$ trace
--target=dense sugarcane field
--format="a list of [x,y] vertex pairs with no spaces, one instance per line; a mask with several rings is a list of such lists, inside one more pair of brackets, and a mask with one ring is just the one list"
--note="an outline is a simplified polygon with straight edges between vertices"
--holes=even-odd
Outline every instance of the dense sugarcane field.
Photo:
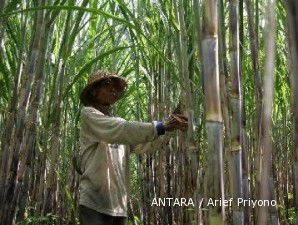
[[129,121],[163,121],[176,109],[188,118],[188,129],[184,131],[174,131],[166,144],[151,152],[129,155],[129,173],[130,187],[127,225],[283,225],[298,224],[298,6],[297,0],[57,0],[0,0],[0,225],[45,225],[49,224],[70,225],[79,225],[78,207],[80,175],[76,171],[74,162],[80,150],[80,114],[82,107],[79,96],[92,72],[99,69],[111,71],[128,80],[128,87],[123,97],[113,107],[113,114]]

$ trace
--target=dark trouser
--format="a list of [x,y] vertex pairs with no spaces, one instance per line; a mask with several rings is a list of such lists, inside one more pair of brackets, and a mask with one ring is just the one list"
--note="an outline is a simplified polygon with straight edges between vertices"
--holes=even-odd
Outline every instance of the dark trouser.
[[126,217],[118,217],[112,216],[98,212],[85,206],[81,205],[79,205],[79,214],[80,224],[83,225],[125,225]]

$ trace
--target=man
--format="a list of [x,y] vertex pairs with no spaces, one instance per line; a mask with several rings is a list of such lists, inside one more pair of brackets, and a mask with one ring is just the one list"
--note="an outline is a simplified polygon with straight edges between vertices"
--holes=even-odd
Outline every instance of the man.
[[[159,136],[165,134],[165,131],[172,131],[176,129],[185,130],[187,127],[187,118],[181,115],[172,116],[167,122],[155,122],[150,123],[136,122],[130,122],[120,118],[111,116],[111,108],[114,103],[122,97],[128,83],[122,78],[108,71],[101,70],[91,74],[88,84],[81,93],[80,100],[84,106],[81,113],[80,148],[79,164],[80,174],[80,185],[79,214],[81,225],[120,225],[125,224],[127,213],[128,184],[129,180],[128,171],[128,157],[130,152],[150,152],[160,140]],[[127,146],[133,146],[132,150]]]

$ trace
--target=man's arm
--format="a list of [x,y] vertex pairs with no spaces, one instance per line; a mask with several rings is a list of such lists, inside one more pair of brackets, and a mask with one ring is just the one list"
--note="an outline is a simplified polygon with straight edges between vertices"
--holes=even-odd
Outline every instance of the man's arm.
[[155,140],[144,144],[141,144],[130,146],[130,152],[133,153],[139,154],[144,153],[152,153],[156,151],[161,149],[163,147],[169,142],[171,137],[173,137],[173,132],[164,132],[167,131],[173,131],[178,129],[181,130],[186,130],[188,125],[188,119],[180,113],[180,105],[179,103],[177,107],[167,120],[166,122],[158,122],[156,126],[159,135],[163,135]]
[[136,122],[137,121],[130,122],[123,119],[106,116],[99,111],[91,107],[83,107],[81,114],[81,122],[82,129],[87,138],[92,140],[96,142],[101,141],[111,143],[123,144],[132,145],[149,142],[154,140],[159,136],[160,129],[156,128],[156,124],[154,122],[150,123]]

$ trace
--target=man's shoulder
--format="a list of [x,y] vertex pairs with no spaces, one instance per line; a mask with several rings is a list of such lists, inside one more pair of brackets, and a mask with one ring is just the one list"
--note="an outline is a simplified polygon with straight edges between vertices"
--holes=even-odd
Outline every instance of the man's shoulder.
[[83,108],[81,110],[81,118],[89,119],[92,118],[100,118],[105,120],[114,121],[126,121],[126,120],[120,117],[117,117],[106,115],[104,113],[93,107],[87,106],[83,106]]
[[87,106],[83,106],[81,110],[81,115],[86,115],[95,114],[103,116],[105,115],[100,111],[93,107]]

